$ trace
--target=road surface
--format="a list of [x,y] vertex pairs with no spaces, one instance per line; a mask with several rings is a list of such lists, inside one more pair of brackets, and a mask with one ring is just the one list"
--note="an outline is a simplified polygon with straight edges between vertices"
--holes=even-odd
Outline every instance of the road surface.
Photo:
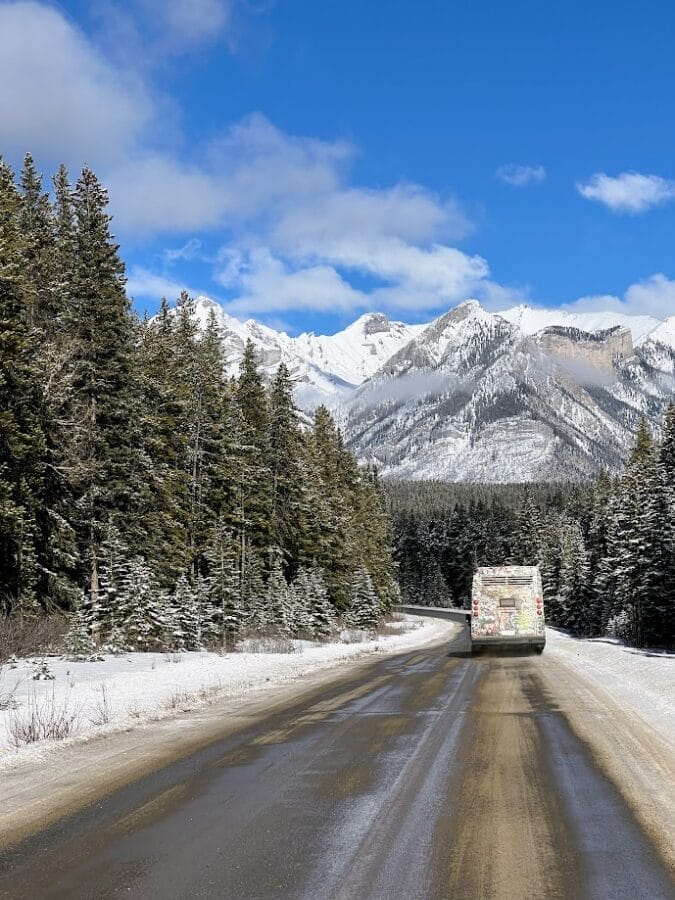
[[547,655],[466,658],[464,633],[448,645],[388,658],[322,687],[258,723],[125,788],[0,854],[0,896],[14,900],[52,898],[296,898],[300,900],[384,900],[552,898],[656,900],[675,896],[668,868],[614,783],[596,767],[591,751],[574,734],[566,718],[565,696],[554,696],[543,674]]

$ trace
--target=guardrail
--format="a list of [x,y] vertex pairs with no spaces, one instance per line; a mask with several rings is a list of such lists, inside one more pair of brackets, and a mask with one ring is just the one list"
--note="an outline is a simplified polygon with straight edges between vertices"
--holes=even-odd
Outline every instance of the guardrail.
[[428,607],[416,605],[401,605],[399,608],[400,612],[408,614],[445,619],[446,619],[464,624],[468,624],[471,614],[470,610],[443,607]]

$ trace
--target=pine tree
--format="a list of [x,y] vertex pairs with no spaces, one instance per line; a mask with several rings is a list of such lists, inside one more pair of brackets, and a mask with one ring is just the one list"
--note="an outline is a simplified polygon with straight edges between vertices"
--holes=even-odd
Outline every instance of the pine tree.
[[559,621],[563,626],[581,634],[589,634],[591,627],[590,610],[588,592],[588,558],[581,529],[577,522],[571,521],[562,525],[559,580],[557,600]]
[[271,629],[273,622],[272,613],[267,601],[267,593],[262,574],[262,567],[257,553],[249,547],[242,556],[243,563],[242,580],[242,598],[244,610],[244,620],[247,629],[254,632],[264,633]]
[[289,591],[288,584],[284,575],[281,562],[281,554],[277,547],[272,552],[272,559],[266,585],[266,604],[271,616],[271,625],[276,633],[285,636],[291,635],[295,629],[295,623],[293,619],[293,603]]
[[168,629],[172,647],[178,650],[197,650],[201,645],[200,613],[195,592],[186,576],[184,575],[179,578],[170,600],[170,612],[168,616]]
[[38,358],[35,332],[31,328],[32,311],[30,298],[26,296],[22,264],[24,245],[20,223],[20,199],[11,169],[0,160],[0,601],[9,610],[15,605],[25,606],[34,604],[37,586],[37,557],[35,519],[44,472],[44,440],[37,413],[39,405],[39,379],[36,367]]
[[97,553],[105,521],[112,520],[124,533],[125,527],[133,534],[134,518],[131,514],[143,477],[138,450],[140,443],[134,430],[138,422],[133,365],[134,326],[124,288],[124,268],[110,232],[110,218],[106,211],[108,197],[91,170],[84,168],[73,195],[76,224],[76,262],[71,298],[63,319],[73,346],[68,360],[69,396],[67,406],[70,440],[63,450],[62,466],[68,472],[78,516],[75,524],[82,555],[87,564],[87,588],[92,604],[96,604],[99,587]]
[[381,614],[379,601],[367,570],[363,567],[359,567],[353,575],[350,596],[350,605],[345,615],[344,622],[347,627],[368,631],[374,631],[378,626]]
[[92,637],[84,600],[82,597],[69,616],[69,628],[64,640],[64,648],[68,657],[76,659],[86,658],[95,652],[96,647]]
[[159,587],[152,573],[142,558],[136,558],[131,561],[128,574],[125,579],[119,601],[120,629],[126,645],[136,650],[146,651],[160,644],[167,629],[167,619]]
[[530,488],[526,486],[517,520],[517,528],[514,561],[520,565],[538,565],[541,556],[542,534],[542,524],[540,512],[535,503]]
[[238,481],[238,505],[241,517],[240,530],[242,546],[249,545],[259,551],[267,550],[270,545],[270,519],[271,477],[269,467],[269,410],[261,374],[258,370],[254,347],[250,339],[245,346],[239,377],[236,385],[235,400],[240,414],[241,436]]
[[213,527],[210,540],[205,553],[208,570],[206,581],[209,599],[214,607],[219,625],[221,642],[224,647],[233,641],[242,630],[244,619],[244,609],[240,573],[237,566],[237,550],[233,533],[225,526],[224,521],[220,520]]
[[326,585],[321,571],[314,567],[309,570],[308,576],[312,623],[312,631],[319,638],[329,638],[336,629],[337,621],[335,610],[329,599]]

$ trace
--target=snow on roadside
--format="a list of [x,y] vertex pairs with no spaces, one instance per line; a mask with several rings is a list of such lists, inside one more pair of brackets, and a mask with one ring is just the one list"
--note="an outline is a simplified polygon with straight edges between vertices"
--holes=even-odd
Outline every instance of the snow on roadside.
[[548,627],[545,656],[554,655],[559,661],[575,670],[595,686],[606,690],[617,704],[638,716],[668,741],[672,743],[675,737],[675,653],[650,649],[639,649],[623,645],[620,641],[607,637],[591,639],[579,639]]
[[[198,707],[216,698],[237,697],[277,684],[298,680],[311,673],[371,654],[401,652],[427,644],[449,632],[448,622],[406,616],[402,621],[391,623],[388,634],[356,643],[315,644],[295,641],[295,653],[237,652],[222,655],[214,652],[160,653],[128,653],[117,656],[106,655],[99,661],[73,661],[61,658],[48,658],[48,665],[55,680],[33,680],[36,660],[18,660],[15,669],[6,664],[1,672],[0,696],[13,695],[8,709],[0,709],[0,768],[33,757],[48,749],[102,734],[128,729]],[[43,718],[48,715],[74,720],[71,736],[57,742],[44,740],[16,747],[12,736],[19,725],[28,723],[33,713]]]

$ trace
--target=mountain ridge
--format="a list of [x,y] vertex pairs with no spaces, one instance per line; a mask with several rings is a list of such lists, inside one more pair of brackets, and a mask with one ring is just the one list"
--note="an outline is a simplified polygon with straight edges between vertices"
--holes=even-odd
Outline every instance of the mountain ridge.
[[426,324],[412,325],[391,320],[382,313],[365,313],[336,335],[303,334],[293,337],[250,319],[241,323],[208,297],[198,297],[194,311],[202,327],[211,313],[216,316],[229,372],[236,372],[247,338],[255,344],[263,373],[269,378],[284,361],[294,381],[296,402],[306,413],[324,402],[339,419],[348,444],[362,459],[374,461],[386,477],[480,481],[514,481],[590,477],[603,468],[617,472],[624,461],[641,415],[656,421],[675,392],[675,316],[665,320],[608,312],[580,314],[522,306],[492,314],[476,300],[467,300]]

